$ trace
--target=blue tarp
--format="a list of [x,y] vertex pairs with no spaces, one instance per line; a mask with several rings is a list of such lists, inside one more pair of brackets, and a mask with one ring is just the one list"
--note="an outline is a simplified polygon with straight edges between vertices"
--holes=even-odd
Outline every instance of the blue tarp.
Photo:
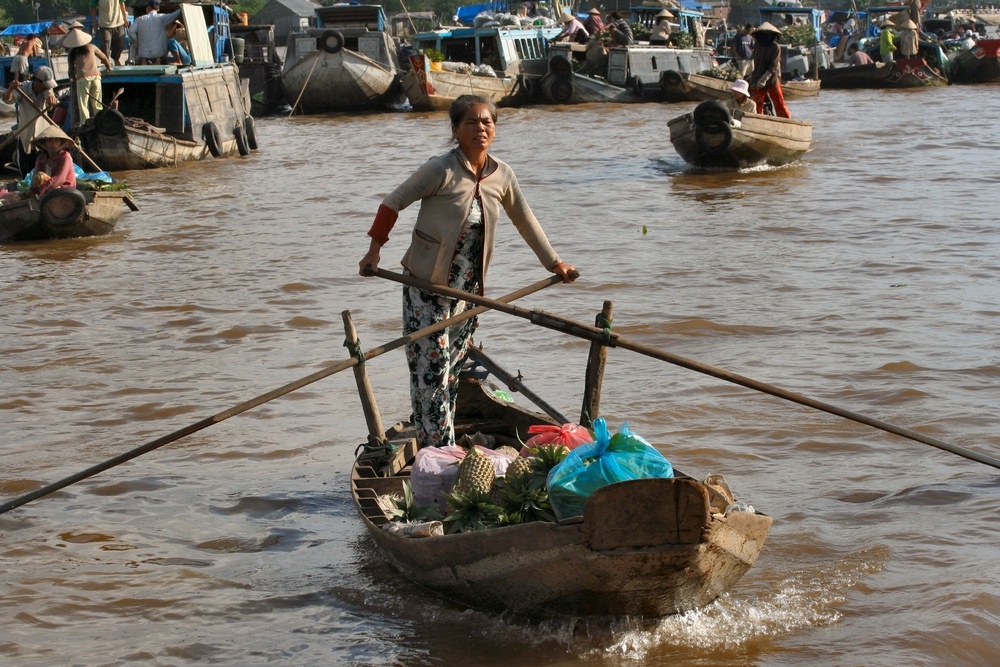
[[459,7],[456,11],[457,20],[464,25],[473,25],[476,16],[485,11],[498,12],[506,11],[508,3],[504,0],[493,0],[495,1]]
[[42,22],[27,24],[14,24],[10,25],[1,32],[0,36],[11,36],[36,35],[44,32],[55,22],[51,21]]

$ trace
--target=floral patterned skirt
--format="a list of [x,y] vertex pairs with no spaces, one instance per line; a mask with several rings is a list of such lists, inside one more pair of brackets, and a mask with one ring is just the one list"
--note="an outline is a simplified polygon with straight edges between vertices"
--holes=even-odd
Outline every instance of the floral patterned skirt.
[[[409,368],[413,424],[417,428],[418,445],[442,447],[455,444],[454,419],[458,389],[458,379],[467,349],[477,325],[477,318],[471,318],[437,333],[408,344],[405,349]],[[403,309],[404,335],[458,315],[473,306],[469,302],[435,295],[413,287],[403,287]],[[467,226],[459,240],[456,254],[449,276],[449,287],[476,294],[480,288],[484,237],[482,225]]]

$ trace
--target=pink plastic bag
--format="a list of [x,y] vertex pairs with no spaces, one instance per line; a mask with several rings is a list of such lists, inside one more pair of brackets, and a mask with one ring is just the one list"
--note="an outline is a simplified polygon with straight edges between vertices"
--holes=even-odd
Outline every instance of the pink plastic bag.
[[527,440],[520,453],[523,456],[530,456],[530,448],[544,445],[555,446],[563,445],[571,450],[583,444],[593,442],[594,438],[587,429],[576,423],[567,423],[560,426],[543,424],[530,426],[527,433],[535,435]]

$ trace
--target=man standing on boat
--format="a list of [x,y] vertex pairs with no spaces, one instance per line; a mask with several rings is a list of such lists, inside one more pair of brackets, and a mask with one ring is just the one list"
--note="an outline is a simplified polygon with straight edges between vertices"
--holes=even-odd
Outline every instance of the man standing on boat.
[[750,81],[753,98],[757,106],[757,113],[764,114],[764,100],[770,99],[775,116],[790,118],[790,113],[785,103],[781,83],[781,53],[777,38],[782,33],[769,22],[765,22],[754,31],[753,70]]
[[166,27],[180,16],[180,9],[166,15],[159,14],[160,0],[149,0],[145,14],[136,18],[128,31],[136,50],[133,60],[136,64],[144,65],[153,64],[162,64],[167,53],[168,41],[166,33]]
[[124,0],[90,0],[90,7],[94,36],[98,38],[101,50],[109,56],[116,66],[121,64],[120,58],[125,46],[125,36],[128,23],[128,13]]
[[741,78],[747,79],[752,71],[753,63],[753,57],[754,39],[752,35],[752,25],[748,22],[743,28],[743,30],[735,36],[732,47],[733,55],[735,57],[737,68]]
[[[42,66],[37,69],[31,79],[20,84],[12,82],[1,98],[8,104],[16,102],[17,114],[17,126],[19,141],[17,159],[18,167],[22,175],[26,175],[34,168],[35,156],[32,143],[37,135],[52,123],[41,116],[36,108],[44,110],[55,107],[58,101],[52,91],[56,85],[55,77],[50,67]],[[33,102],[35,106],[17,96],[18,89],[27,98]]]

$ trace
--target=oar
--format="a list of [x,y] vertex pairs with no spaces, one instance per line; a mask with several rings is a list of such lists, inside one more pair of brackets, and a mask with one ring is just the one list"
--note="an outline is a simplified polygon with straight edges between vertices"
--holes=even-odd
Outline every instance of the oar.
[[611,347],[619,347],[787,400],[848,419],[944,450],[963,457],[1000,469],[1000,460],[926,435],[759,381],[671,353],[637,343],[614,333],[544,312],[529,310],[476,295],[379,269],[377,276],[453,298],[460,299],[528,320],[534,324],[592,341],[599,341]]
[[[326,368],[199,421],[195,423],[70,476],[0,505],[1,514],[78,482],[175,441],[315,382],[362,363],[362,359],[357,356],[332,364]],[[396,339],[383,345],[361,353],[364,362],[380,355],[488,311],[488,306],[478,306],[453,317]],[[496,303],[506,303],[529,295],[563,281],[560,276],[554,275],[495,300]]]
[[[20,94],[23,101],[25,101],[38,112],[40,117],[45,119],[48,123],[60,129],[58,124],[53,120],[26,94],[19,88],[14,88]],[[104,171],[90,158],[79,145],[76,148],[89,167],[98,172]],[[33,123],[35,119],[32,119],[32,125]]]
[[511,389],[520,393],[532,402],[550,417],[562,424],[566,424],[570,421],[557,410],[527,387],[520,379],[502,368],[493,360],[481,350],[471,346],[467,349],[469,357],[480,363],[489,371],[495,375]]

